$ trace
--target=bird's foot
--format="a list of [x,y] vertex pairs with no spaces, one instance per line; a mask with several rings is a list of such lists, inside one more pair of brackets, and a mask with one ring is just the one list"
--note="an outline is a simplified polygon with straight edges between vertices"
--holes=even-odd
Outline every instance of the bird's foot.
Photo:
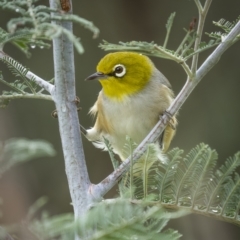
[[175,121],[173,119],[173,115],[166,110],[165,110],[163,114],[160,115],[160,120],[165,114],[166,118],[164,120],[164,124],[167,125],[167,124],[174,130],[176,129],[175,125]]

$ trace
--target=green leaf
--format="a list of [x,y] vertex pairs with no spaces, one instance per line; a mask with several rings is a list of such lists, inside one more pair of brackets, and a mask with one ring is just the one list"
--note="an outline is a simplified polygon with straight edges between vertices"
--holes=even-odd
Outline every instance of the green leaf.
[[167,222],[171,219],[180,217],[186,215],[186,211],[167,212],[159,205],[149,207],[146,201],[134,203],[126,199],[114,199],[100,202],[96,204],[82,216],[74,222],[73,214],[64,214],[53,216],[43,213],[40,219],[33,219],[30,221],[25,221],[26,229],[42,240],[56,239],[63,240],[74,239],[74,233],[77,233],[80,239],[90,240],[125,239],[156,240],[160,239],[163,240],[178,239],[182,236],[178,232],[171,229],[166,229]]
[[3,143],[1,143],[0,156],[0,176],[11,167],[17,164],[41,157],[51,157],[55,155],[56,154],[54,149],[52,145],[46,141],[42,140],[31,140],[25,139],[21,138],[23,139],[10,139]]
[[51,46],[47,41],[51,40],[61,34],[65,35],[69,40],[71,40],[79,53],[83,53],[83,47],[78,37],[77,37],[70,31],[61,26],[56,22],[63,21],[71,21],[79,24],[89,30],[93,32],[94,38],[98,36],[99,30],[93,23],[85,19],[73,14],[69,13],[60,14],[56,10],[46,6],[33,4],[38,1],[31,1],[27,0],[17,1],[13,0],[5,1],[1,0],[0,3],[0,8],[5,9],[16,12],[19,16],[10,20],[7,25],[8,32],[2,29],[0,31],[0,49],[2,49],[6,43],[12,43],[28,56],[30,56],[30,49],[32,48],[39,47],[40,49]]
[[[233,22],[226,21],[225,19],[221,19],[217,22],[214,21],[213,24],[218,27],[222,29],[225,32],[220,32],[220,31],[212,33],[205,33],[210,37],[216,39],[219,41],[223,41],[225,37],[232,29],[238,22],[240,20],[240,16]],[[233,42],[233,43],[239,40],[240,40],[240,33],[235,39]]]
[[0,108],[5,108],[9,105],[10,101],[11,100],[5,99],[1,99],[0,97]]
[[0,59],[1,60],[5,63],[6,63],[10,71],[16,76],[21,78],[23,82],[21,84],[19,80],[17,80],[12,84],[13,83],[7,84],[6,82],[4,83],[8,85],[18,92],[23,93],[24,95],[25,91],[23,91],[27,88],[34,94],[36,94],[36,90],[38,86],[34,81],[34,78],[33,78],[29,80],[26,76],[28,69],[23,66],[19,63],[13,59],[7,56],[3,57],[5,58]]
[[165,48],[166,48],[168,41],[169,37],[172,27],[173,22],[176,15],[175,11],[173,14],[172,12],[168,19],[166,25],[166,29],[167,31],[163,46]]
[[[145,153],[145,158],[141,157],[126,174],[122,177],[123,191],[121,196],[133,199],[144,199],[152,204],[160,203],[167,207],[173,208],[177,209],[183,207],[197,213],[206,213],[226,221],[234,222],[236,224],[240,224],[239,210],[240,208],[240,178],[236,170],[240,165],[240,152],[234,155],[234,157],[228,159],[220,168],[216,168],[217,158],[218,156],[216,151],[211,149],[208,145],[201,143],[194,148],[184,157],[182,158],[183,150],[179,149],[174,149],[168,153],[168,160],[166,164],[156,160],[158,154],[150,144],[147,155]],[[129,140],[125,147],[126,154],[131,156],[136,146]],[[154,159],[153,163],[150,162]]]
[[156,43],[152,42],[151,43],[134,41],[123,43],[125,42],[119,42],[119,44],[115,44],[109,43],[106,41],[102,41],[104,42],[98,46],[104,50],[109,51],[115,50],[113,51],[134,51],[142,53],[150,56],[154,56],[167,59],[170,59],[177,62],[182,62],[183,58],[175,54],[175,52],[158,45]]

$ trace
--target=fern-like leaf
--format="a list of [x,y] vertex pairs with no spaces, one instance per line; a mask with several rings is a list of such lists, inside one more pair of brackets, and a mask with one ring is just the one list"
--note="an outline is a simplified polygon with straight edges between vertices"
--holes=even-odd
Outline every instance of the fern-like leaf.
[[174,179],[177,175],[177,171],[179,163],[180,163],[181,155],[183,154],[183,150],[178,149],[180,148],[175,148],[168,153],[168,157],[169,161],[168,164],[161,164],[156,173],[158,184],[159,195],[159,199],[161,202],[168,203],[173,203],[174,199],[174,194],[176,187],[176,186],[175,182],[179,182]]
[[[217,213],[221,212],[221,209],[223,202],[226,202],[226,196],[229,194],[225,194],[224,191],[226,184],[228,184],[228,186],[235,186],[228,183],[233,180],[231,176],[235,169],[240,166],[240,152],[238,152],[238,153],[233,156],[235,157],[231,157],[226,160],[225,164],[222,165],[215,173],[213,177],[209,183],[208,184],[208,193],[210,194],[207,200],[207,210],[212,212]],[[227,190],[231,190],[231,188]],[[221,206],[220,202],[222,202]]]
[[[201,143],[189,152],[184,158],[182,157],[183,151],[179,149],[174,149],[168,153],[169,161],[165,164],[156,160],[151,164],[147,164],[148,160],[148,156],[152,155],[151,159],[157,158],[157,151],[151,151],[151,154],[145,154],[147,157],[145,160],[141,158],[139,163],[137,162],[132,168],[136,170],[127,173],[123,178],[125,182],[124,191],[128,191],[132,189],[131,195],[126,195],[134,199],[144,199],[151,202],[151,204],[160,203],[167,207],[176,208],[182,207],[189,209],[195,213],[199,213],[214,216],[222,220],[229,221],[240,224],[239,212],[240,206],[239,202],[240,198],[240,178],[235,169],[240,166],[240,152],[236,154],[233,158],[229,158],[221,167],[216,170],[217,152],[211,149],[208,145]],[[236,177],[233,178],[233,172]],[[137,169],[134,168],[137,165]]]
[[[201,170],[200,169],[201,164],[202,160],[202,156],[205,152],[207,149],[207,145],[203,144],[200,144],[190,151],[190,152],[183,160],[179,166],[177,173],[178,177],[178,182],[176,186],[176,192],[175,193],[177,197],[176,201],[183,205],[187,206],[191,206],[191,197],[189,193],[190,193],[193,188],[197,183],[195,183],[199,180],[196,178],[196,173]],[[181,174],[184,173],[183,175]]]
[[31,160],[35,158],[44,157],[51,157],[55,155],[55,151],[50,143],[40,140],[15,139],[10,139],[4,143],[0,143],[0,176],[14,165]]
[[[46,200],[45,198],[40,198],[31,208],[31,210],[24,222],[24,227],[25,235],[32,236],[34,235],[36,239],[43,240],[56,239],[63,240],[74,239],[75,232],[81,240],[111,240],[113,239],[120,240],[124,239],[129,240],[133,239],[148,240],[160,239],[163,240],[178,240],[181,236],[178,232],[171,229],[166,229],[166,225],[169,220],[173,218],[177,218],[186,215],[186,211],[167,212],[159,205],[149,207],[146,202],[142,202],[134,203],[128,200],[116,199],[99,203],[94,206],[81,217],[81,218],[74,222],[73,214],[63,214],[51,217],[44,211],[39,219],[34,218],[35,213],[45,204]],[[10,233],[15,232],[12,226]]]
[[[225,20],[226,19],[221,19],[217,22],[213,22],[215,26],[216,26],[222,29],[223,31],[224,32],[217,31],[219,32],[205,33],[212,38],[217,39],[219,41],[224,41],[224,40],[226,36],[238,22],[239,20],[240,22],[240,15],[234,22],[230,22]],[[240,35],[238,35],[233,42],[233,43],[239,40],[240,40]]]
[[150,43],[146,42],[139,42],[135,41],[123,43],[124,42],[119,42],[119,44],[113,44],[106,42],[108,41],[103,41],[103,42],[100,46],[103,50],[112,51],[110,50],[119,51],[134,51],[143,53],[150,56],[154,56],[162,58],[169,59],[173,60],[179,63],[185,60],[181,57],[177,55],[175,55],[175,52],[158,45],[153,42]]
[[234,179],[230,179],[224,186],[224,192],[223,196],[221,200],[222,200],[220,204],[222,208],[221,210],[221,214],[228,217],[234,217],[237,219],[238,216],[240,215],[238,211],[238,204],[235,204],[240,202],[240,177],[238,173],[235,173]]
[[79,38],[66,29],[59,25],[54,23],[53,21],[72,21],[77,23],[81,25],[94,33],[94,37],[97,37],[99,30],[93,23],[87,20],[66,12],[63,15],[56,10],[43,5],[33,5],[38,1],[21,0],[23,1],[8,0],[10,1],[0,0],[0,8],[5,9],[15,12],[21,16],[13,18],[8,22],[7,27],[8,33],[2,29],[0,31],[0,48],[3,48],[6,43],[10,42],[22,50],[28,56],[30,55],[29,46],[33,48],[37,46],[41,48],[47,47],[51,46],[45,41],[47,41],[59,36],[60,34],[64,34],[67,38],[71,40],[79,53],[83,53],[83,47],[80,42]]
[[34,81],[34,78],[33,78],[29,81],[26,76],[28,69],[24,67],[16,61],[13,59],[7,56],[5,56],[5,57],[1,59],[7,65],[9,69],[16,77],[20,77],[22,80],[23,81],[22,84],[17,84],[19,83],[18,81],[11,85],[14,86],[17,90],[18,88],[20,92],[24,93],[26,88],[30,88],[28,89],[34,94],[36,94],[36,90],[38,86]]
[[168,19],[166,25],[166,29],[167,31],[163,46],[165,48],[166,48],[168,41],[169,37],[172,27],[174,19],[176,15],[175,11],[174,13],[171,14]]

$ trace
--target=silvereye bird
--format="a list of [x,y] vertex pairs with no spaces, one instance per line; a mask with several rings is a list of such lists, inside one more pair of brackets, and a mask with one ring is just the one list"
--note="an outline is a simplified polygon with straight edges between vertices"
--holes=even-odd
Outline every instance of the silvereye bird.
[[[97,117],[94,127],[88,130],[86,136],[90,141],[97,142],[96,146],[104,148],[104,138],[108,139],[115,153],[119,155],[122,161],[128,157],[124,148],[126,141],[126,136],[128,136],[138,145],[147,135],[159,120],[161,116],[170,105],[173,100],[174,95],[170,84],[163,74],[157,69],[149,58],[141,54],[132,52],[118,52],[108,54],[100,60],[97,66],[97,72],[88,77],[86,80],[98,80],[103,87],[99,94],[96,102],[90,110],[90,113]],[[175,127],[177,123],[176,119],[173,115],[171,122],[167,126],[156,145],[160,152],[166,152],[175,133]]]

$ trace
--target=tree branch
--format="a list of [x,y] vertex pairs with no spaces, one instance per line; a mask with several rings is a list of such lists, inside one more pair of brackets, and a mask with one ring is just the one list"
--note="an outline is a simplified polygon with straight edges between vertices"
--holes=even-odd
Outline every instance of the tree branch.
[[[54,85],[53,85],[50,83],[41,78],[30,71],[28,71],[26,75],[27,78],[34,81],[35,82],[41,87],[43,88],[51,94],[53,93],[54,89]],[[0,50],[0,58],[3,59],[4,57],[8,57],[10,58],[7,54]],[[23,66],[19,63],[18,62],[19,66]]]
[[[159,121],[147,136],[140,144],[135,150],[132,156],[132,161],[135,162],[143,155],[146,149],[148,144],[156,141],[159,137],[165,128],[167,123],[170,119],[169,115],[175,115],[183,104],[187,99],[193,90],[201,80],[211,69],[215,65],[216,65],[222,55],[234,42],[234,40],[240,32],[240,20],[236,25],[226,37],[222,43],[218,46],[197,71],[195,77],[191,80],[188,79],[186,83],[171,105],[167,110],[168,114],[164,114]],[[91,186],[91,192],[94,197],[99,199],[107,193],[117,182],[121,176],[125,171],[129,169],[130,163],[130,158],[128,157],[118,168],[101,182],[99,184]]]
[[0,95],[0,100],[6,100],[23,99],[40,99],[44,100],[53,101],[53,99],[51,95],[43,94],[37,94],[39,93],[33,94],[28,93],[24,94],[20,94],[6,95]]
[[[199,17],[199,21],[198,25],[197,34],[196,32],[197,35],[194,47],[194,51],[196,51],[199,49],[199,45],[201,42],[201,41],[203,30],[204,25],[207,14],[208,11],[211,4],[212,0],[206,0],[206,1],[203,8],[199,0],[195,0],[195,2],[198,8]],[[191,70],[194,75],[197,69],[198,61],[198,59],[199,53],[198,53],[193,56]]]
[[[58,116],[60,133],[65,163],[65,167],[74,211],[75,219],[76,219],[86,211],[93,200],[93,197],[88,192],[90,186],[90,182],[87,170],[83,149],[76,104],[75,101],[76,97],[75,86],[75,77],[74,60],[73,43],[66,37],[68,36],[62,34],[60,37],[53,39],[54,70],[55,80],[55,87],[54,100],[56,105]],[[59,0],[50,0],[50,7],[54,9],[59,9],[59,15],[62,12],[59,7]],[[68,21],[66,22],[54,22],[71,31],[72,31],[72,23]]]

